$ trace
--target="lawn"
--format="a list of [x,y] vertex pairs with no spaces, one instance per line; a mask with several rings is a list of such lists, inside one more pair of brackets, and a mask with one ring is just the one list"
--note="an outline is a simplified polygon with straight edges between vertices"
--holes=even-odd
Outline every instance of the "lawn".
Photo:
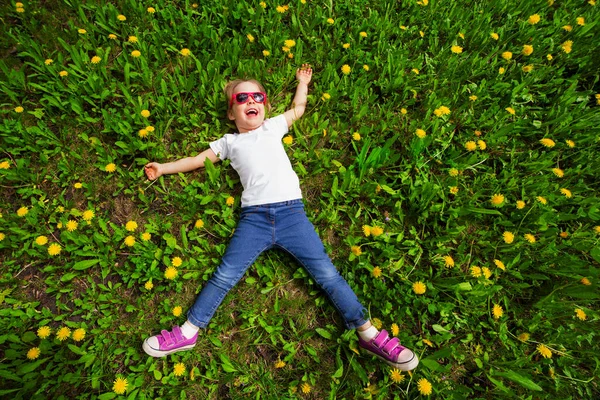
[[[18,399],[242,399],[396,399],[599,398],[600,164],[600,6],[593,1],[332,1],[296,0],[286,4],[249,0],[209,2],[174,1],[36,0],[0,4],[0,320],[0,396]],[[341,318],[306,272],[287,254],[273,250],[262,255],[224,301],[193,350],[155,360],[141,350],[143,338],[184,322],[186,312],[220,261],[239,217],[241,188],[237,174],[226,160],[198,171],[147,180],[142,167],[149,161],[166,162],[197,154],[235,127],[226,117],[225,83],[235,78],[255,78],[264,83],[276,116],[290,107],[296,86],[295,70],[306,62],[314,69],[306,112],[283,142],[301,182],[306,210],[337,267],[365,305],[377,326],[394,333],[420,356],[421,364],[411,373],[400,373],[359,351],[356,333],[344,330]]]

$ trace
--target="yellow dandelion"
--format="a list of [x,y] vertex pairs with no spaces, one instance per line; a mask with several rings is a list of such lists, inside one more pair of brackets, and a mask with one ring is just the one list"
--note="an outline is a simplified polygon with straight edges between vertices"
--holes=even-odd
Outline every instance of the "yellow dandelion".
[[449,268],[453,268],[455,266],[455,262],[453,258],[449,255],[445,255],[447,256],[443,256],[443,259],[445,263],[445,267]]
[[546,147],[551,148],[555,146],[555,142],[551,139],[547,138],[544,138],[539,141],[542,145]]
[[149,133],[147,129],[141,129],[138,131],[138,135],[142,138],[146,138]]
[[493,206],[497,207],[502,206],[505,200],[505,199],[504,195],[500,194],[494,194],[491,198],[491,200],[490,200]]
[[367,37],[367,33],[368,32],[362,31],[359,33],[360,37],[365,38]]
[[499,74],[504,74],[505,72],[505,68],[501,67],[500,66],[499,71],[498,69]]
[[548,347],[543,344],[539,343],[536,349],[539,354],[543,357],[548,359],[552,357],[552,352]]
[[572,26],[570,25],[566,25],[562,27],[562,29],[568,32],[572,31]]
[[132,57],[137,58],[141,56],[141,52],[138,50],[134,50],[130,53]]
[[522,54],[526,56],[528,56],[532,54],[534,50],[533,46],[531,45],[524,45],[523,47]]
[[235,200],[234,197],[230,196],[226,199],[226,205],[229,206],[233,206]]
[[356,256],[360,256],[362,253],[361,248],[358,246],[351,246],[351,252]]
[[564,195],[567,198],[571,198],[572,196],[572,192],[569,190],[565,188],[561,188],[560,191],[560,193]]
[[449,115],[451,111],[450,110],[449,108],[445,106],[442,106],[434,110],[434,114],[439,117],[442,116]]
[[332,25],[335,22],[333,18],[328,18],[327,21],[327,23]]
[[378,278],[382,275],[382,271],[380,267],[376,266],[377,267],[374,267],[371,273],[374,278]]
[[147,10],[148,13],[153,14],[156,12],[155,8],[151,7],[148,7]]
[[10,163],[7,161],[4,161],[0,162],[0,169],[10,169]]
[[113,392],[117,394],[124,394],[126,391],[128,386],[128,382],[126,378],[117,377],[114,382],[113,387]]
[[301,389],[304,394],[306,394],[310,393],[311,389],[310,385],[306,382],[301,385]]
[[49,65],[53,63],[53,59],[47,59],[44,61],[45,65]]
[[262,55],[266,57],[270,55],[270,51],[268,50],[264,50],[261,52],[264,54]]
[[574,310],[576,311],[575,312],[576,316],[579,320],[585,321],[587,319],[587,315],[586,314],[582,309],[578,308]]
[[532,14],[528,19],[528,23],[533,25],[537,24],[540,20],[540,16],[537,14]]
[[580,283],[586,286],[590,286],[591,285],[591,281],[586,277],[582,277],[584,278],[581,278]]
[[423,378],[422,378],[418,380],[417,385],[418,390],[422,395],[427,396],[431,395],[432,393],[432,385],[427,379]]
[[293,142],[293,137],[289,135],[288,135],[283,138],[283,143],[287,145],[291,145]]
[[477,143],[478,146],[481,151],[486,150],[487,146],[486,142],[482,140],[478,140]]
[[362,140],[361,139],[361,137],[359,133],[358,132],[354,132],[352,136],[353,140],[358,141]]
[[490,278],[492,274],[490,269],[486,267],[482,267],[481,269],[483,276],[487,279],[489,279]]
[[477,143],[474,141],[467,141],[464,146],[466,150],[471,152],[476,150],[477,148]]
[[493,261],[496,267],[504,271],[506,270],[505,266],[503,262],[497,259],[494,259]]
[[428,339],[422,339],[423,343],[429,346],[429,347],[433,347],[434,346],[433,343],[434,342],[432,342]]
[[85,338],[86,332],[83,328],[78,328],[73,332],[72,339],[76,342],[82,341]]
[[138,38],[135,36],[129,36],[127,41],[130,43],[138,43]]
[[562,169],[558,168],[553,168],[552,171],[557,177],[562,178],[564,175],[564,171]]
[[73,220],[69,220],[66,224],[66,229],[70,232],[72,232],[76,230],[78,226],[78,224],[77,222]]
[[497,40],[499,39],[499,35],[497,33],[493,32],[490,35],[492,39]]
[[144,288],[147,290],[152,290],[154,286],[153,282],[150,280],[148,281],[144,284]]
[[528,234],[524,234],[524,238],[530,243],[535,243],[536,241],[536,239],[534,235],[532,234],[526,233]]
[[398,384],[404,381],[405,377],[398,369],[395,368],[390,371],[390,378],[393,382]]
[[151,240],[151,234],[149,232],[146,232],[142,233],[141,237],[144,242],[146,242]]
[[178,270],[174,267],[170,266],[165,269],[164,275],[166,279],[172,280],[176,278],[178,274]]
[[381,320],[378,318],[373,318],[371,321],[372,324],[376,329],[381,330],[383,325]]
[[33,360],[37,359],[40,355],[40,349],[37,347],[32,347],[34,348],[30,348],[27,353],[27,357],[29,360]]
[[281,13],[285,13],[286,10],[285,7],[281,6],[277,6],[276,9],[277,12]]
[[296,42],[294,40],[288,39],[289,40],[285,40],[284,43],[285,46],[291,48],[295,46],[296,44]]
[[471,275],[472,276],[476,278],[478,278],[482,276],[482,270],[480,267],[476,266],[472,266],[470,269]]
[[22,113],[24,112],[24,108],[22,106],[18,106],[14,108],[14,111],[17,113]]
[[513,54],[509,51],[506,51],[501,54],[501,57],[506,60],[510,60],[511,59]]
[[63,341],[70,337],[71,333],[70,329],[67,327],[62,327],[57,331],[56,336],[59,341]]
[[513,233],[509,231],[505,231],[503,234],[503,239],[505,242],[505,243],[509,244],[513,243],[515,237]]
[[452,186],[449,188],[449,192],[454,195],[458,194],[459,190],[460,189],[456,186]]
[[106,172],[112,173],[116,171],[116,165],[114,163],[110,163],[106,165],[104,169],[105,169]]
[[418,281],[418,282],[413,283],[412,288],[415,294],[420,295],[425,293],[426,291],[426,285],[422,282]]
[[142,117],[147,118],[151,115],[150,111],[146,109],[145,109],[141,111],[140,114]]
[[530,336],[530,334],[525,332],[520,334],[516,338],[522,342],[525,342],[529,340]]
[[380,236],[384,231],[382,227],[377,226],[373,226],[372,228],[371,226],[371,234],[376,237],[376,236]]
[[463,48],[462,47],[457,45],[453,45],[451,48],[451,52],[457,54],[459,54],[463,52]]
[[561,45],[562,50],[566,53],[568,54],[569,53],[572,51],[572,46],[573,42],[570,40],[566,41]]
[[17,211],[17,216],[22,217],[28,214],[29,211],[28,207],[22,206]]
[[116,40],[117,38],[118,37],[114,34],[109,34],[108,37],[110,40]]
[[82,34],[86,34],[88,32],[84,29],[78,29],[78,33]]
[[176,306],[172,308],[172,313],[175,317],[179,317],[182,313],[183,310],[181,306]]
[[345,43],[341,46],[345,49],[351,48],[350,47],[350,43]]
[[93,210],[87,210],[83,212],[82,217],[83,220],[88,222],[92,220],[94,218],[95,214]]
[[498,319],[502,317],[503,315],[503,310],[502,306],[498,305],[499,304],[494,304],[492,312],[494,319]]
[[362,231],[366,238],[367,237],[371,235],[371,227],[367,225],[363,225],[362,227]]
[[543,197],[542,196],[538,196],[537,195],[536,200],[539,202],[544,205],[548,204],[547,203],[547,200]]
[[177,257],[173,257],[172,261],[172,265],[175,267],[178,267],[182,265],[182,259],[180,257],[176,256]]
[[417,129],[415,132],[415,135],[420,138],[422,139],[422,138],[426,137],[427,134],[426,134],[425,130],[421,129]]
[[522,69],[523,72],[528,73],[532,71],[534,67],[532,66],[534,65],[525,65],[527,66],[523,66]]
[[469,100],[473,101],[477,100],[478,96],[474,95],[470,95],[472,96],[469,96]]
[[458,169],[454,168],[451,168],[448,173],[449,173],[450,176],[455,177],[459,175],[459,173]]
[[57,255],[61,252],[62,248],[59,244],[55,243],[52,243],[48,248],[48,254],[51,256],[53,256]]
[[35,243],[38,245],[42,246],[48,243],[48,239],[47,236],[41,235],[35,239]]
[[575,142],[572,140],[565,140],[565,142],[569,148],[574,148],[575,146]]
[[398,336],[399,332],[399,326],[395,323],[394,322],[391,326],[391,330],[392,336]]
[[117,19],[120,21],[126,21],[127,17],[121,14],[117,16]]
[[4,240],[6,236],[4,233],[0,232],[0,242]]
[[581,26],[584,26],[585,24],[585,18],[583,17],[577,17],[576,19],[576,23]]
[[64,70],[63,70],[59,72],[59,76],[61,77],[65,77],[68,76],[68,72]]
[[563,231],[561,232],[560,232],[559,236],[562,238],[567,238],[569,234],[567,233],[569,232]]
[[341,67],[342,74],[346,75],[350,74],[351,70],[351,67],[349,65],[345,64]]
[[331,99],[331,95],[328,93],[323,93],[322,97],[320,98],[325,101]]
[[286,363],[280,359],[278,359],[278,361],[274,364],[276,365],[274,365],[276,369],[280,369],[286,366]]
[[46,339],[51,333],[51,328],[47,326],[43,326],[39,328],[38,327],[37,334],[40,339]]
[[508,107],[504,109],[510,114],[513,115],[515,115],[516,111],[515,112],[514,108],[510,107]]
[[554,57],[550,54],[546,54],[548,55],[546,57],[548,61],[551,61],[553,58]]
[[131,220],[126,223],[125,228],[126,230],[131,232],[135,231],[138,227],[138,226],[137,222]]
[[252,43],[255,41],[255,37],[251,34],[249,32],[246,36],[249,42]]
[[194,225],[196,229],[200,229],[204,227],[204,225],[205,225],[203,220],[202,219],[198,219],[197,221],[196,219],[195,225]]

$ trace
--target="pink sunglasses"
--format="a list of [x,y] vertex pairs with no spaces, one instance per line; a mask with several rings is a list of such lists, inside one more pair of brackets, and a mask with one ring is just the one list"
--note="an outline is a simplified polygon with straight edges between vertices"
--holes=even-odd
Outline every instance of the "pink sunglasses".
[[240,93],[233,94],[230,103],[230,107],[234,102],[234,101],[238,104],[244,104],[248,102],[251,96],[256,103],[264,103],[267,97],[266,93],[262,92],[238,92]]

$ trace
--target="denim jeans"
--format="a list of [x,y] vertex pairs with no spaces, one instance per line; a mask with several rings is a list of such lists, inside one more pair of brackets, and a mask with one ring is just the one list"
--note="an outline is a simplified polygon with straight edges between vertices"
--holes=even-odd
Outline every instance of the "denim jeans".
[[301,199],[276,203],[243,207],[237,227],[218,268],[202,290],[188,314],[188,318],[191,323],[202,328],[207,326],[214,313],[226,295],[242,277],[246,271],[263,251],[273,248],[280,248],[291,254],[308,272],[314,280],[325,292],[342,317],[347,328],[354,329],[365,323],[365,310],[348,284],[332,263],[314,227],[305,214],[304,207]]

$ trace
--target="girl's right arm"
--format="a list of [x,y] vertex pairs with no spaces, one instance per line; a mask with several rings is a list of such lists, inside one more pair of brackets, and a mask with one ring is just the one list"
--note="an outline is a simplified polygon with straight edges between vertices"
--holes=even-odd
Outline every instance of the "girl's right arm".
[[173,162],[161,164],[155,162],[151,162],[145,165],[144,170],[149,180],[154,180],[163,175],[191,171],[204,166],[207,158],[214,164],[220,160],[211,148],[209,148],[196,156],[184,158]]

